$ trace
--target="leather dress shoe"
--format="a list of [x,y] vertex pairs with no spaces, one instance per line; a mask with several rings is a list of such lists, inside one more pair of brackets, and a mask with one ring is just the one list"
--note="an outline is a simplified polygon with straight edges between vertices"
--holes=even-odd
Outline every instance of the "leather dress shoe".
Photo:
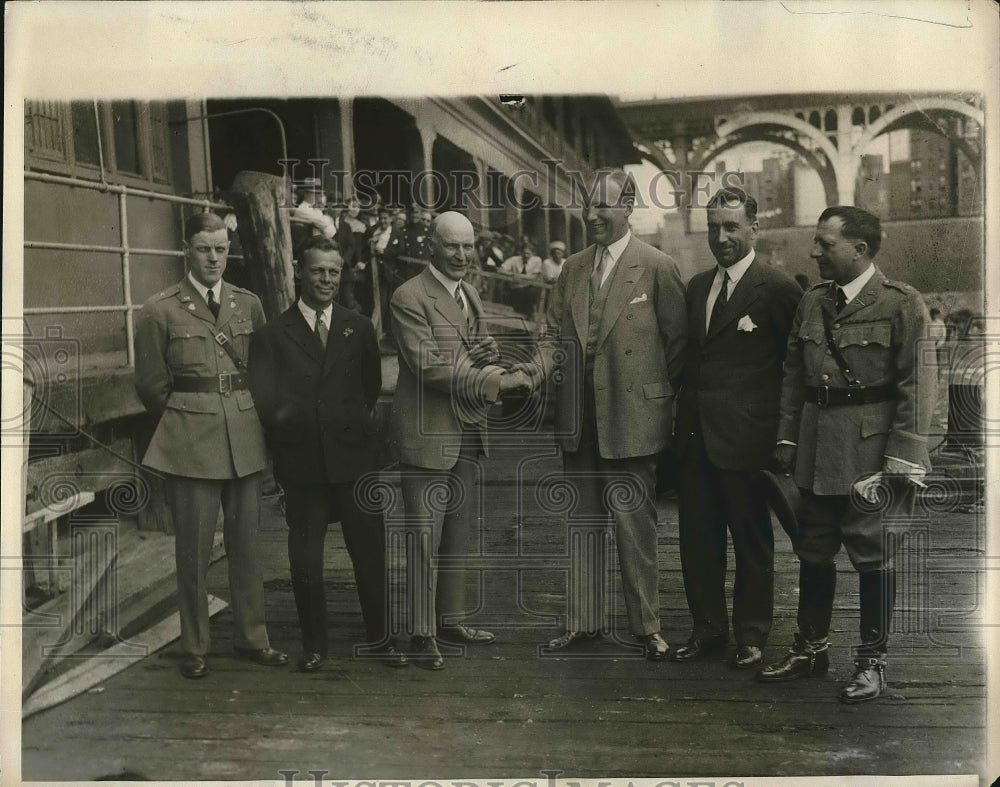
[[297,669],[302,672],[314,672],[318,670],[325,658],[319,653],[315,652],[304,652],[297,658]]
[[762,662],[763,654],[762,649],[757,645],[738,645],[735,655],[730,663],[733,668],[738,669],[750,669],[756,666]]
[[858,658],[855,662],[855,674],[851,681],[845,686],[840,695],[840,700],[845,703],[856,704],[876,699],[886,690],[885,673],[885,658],[870,657],[868,658]]
[[287,654],[268,647],[260,649],[240,648],[234,648],[235,653],[239,656],[264,666],[282,666],[288,663],[289,660]]
[[484,630],[472,628],[461,624],[457,624],[452,626],[440,627],[437,634],[438,638],[454,643],[463,644],[489,644],[495,641],[496,637],[493,633]]
[[372,650],[372,656],[381,663],[386,666],[397,668],[405,667],[409,664],[409,660],[405,654],[400,650],[395,643],[389,643],[381,647]]
[[565,649],[584,642],[597,640],[601,638],[600,633],[592,634],[581,631],[567,631],[560,636],[550,641],[547,645],[548,650],[558,650]]
[[185,656],[180,665],[180,672],[186,678],[192,679],[205,677],[209,673],[206,656],[189,654]]
[[444,662],[434,637],[414,636],[411,640],[411,648],[409,657],[417,667],[428,670],[435,671],[444,669]]
[[645,659],[652,661],[662,661],[666,659],[669,651],[669,646],[662,636],[658,631],[653,633],[644,635],[637,635],[636,639],[645,645]]
[[701,659],[713,653],[723,650],[727,644],[727,638],[723,636],[715,636],[699,637],[693,636],[682,646],[673,651],[670,657],[673,662],[688,662]]
[[803,638],[800,634],[796,634],[793,646],[781,661],[767,666],[758,671],[756,679],[762,682],[779,682],[814,676],[820,676],[827,673],[829,666],[828,647],[824,641],[821,645],[811,644]]

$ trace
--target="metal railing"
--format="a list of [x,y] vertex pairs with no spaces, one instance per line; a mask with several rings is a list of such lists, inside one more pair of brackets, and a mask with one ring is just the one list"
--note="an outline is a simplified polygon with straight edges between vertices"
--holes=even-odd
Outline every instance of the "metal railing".
[[176,204],[195,206],[207,211],[213,209],[231,210],[231,206],[206,199],[197,199],[161,193],[123,185],[95,182],[37,172],[25,171],[24,179],[91,190],[109,194],[117,194],[119,235],[120,245],[114,246],[105,245],[31,240],[24,240],[24,249],[72,251],[121,255],[122,303],[81,306],[28,307],[23,309],[24,316],[51,314],[123,313],[125,318],[127,366],[134,366],[135,359],[134,336],[134,312],[142,308],[141,304],[133,304],[131,292],[131,259],[132,255],[183,257],[183,252],[173,249],[162,249],[133,247],[129,245],[127,198],[131,196]]

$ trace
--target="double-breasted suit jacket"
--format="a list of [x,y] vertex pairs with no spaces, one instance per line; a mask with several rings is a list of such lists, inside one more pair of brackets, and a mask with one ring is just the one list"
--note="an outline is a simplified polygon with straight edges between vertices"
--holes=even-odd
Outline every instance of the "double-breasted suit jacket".
[[372,413],[381,389],[381,356],[371,320],[334,302],[325,348],[295,303],[254,338],[250,362],[251,385],[274,461],[275,475],[284,487],[290,569],[304,652],[326,655],[328,643],[323,563],[325,536],[330,522],[339,521],[353,567],[368,643],[382,643],[387,635],[385,530],[383,516],[360,505],[366,494],[356,485],[364,475],[378,470],[379,441]]
[[[605,522],[613,520],[629,628],[633,635],[651,635],[660,631],[658,588],[655,489],[656,455],[670,443],[675,391],[680,378],[687,328],[683,286],[676,265],[668,256],[632,236],[592,302],[590,278],[596,266],[597,245],[570,256],[553,288],[547,310],[547,335],[540,348],[543,367],[555,390],[557,438],[562,448],[566,478],[575,487],[578,504],[568,516],[567,528],[586,527],[589,531],[583,540],[566,533],[571,554],[567,616],[568,631],[595,632],[605,626],[606,553],[600,548],[578,550],[577,545],[587,541],[603,545]],[[612,484],[623,484],[631,503],[617,506]],[[588,345],[593,348],[592,361],[588,361]]]
[[706,311],[709,292],[717,273],[717,267],[695,274],[687,286],[688,340],[683,371],[683,383],[678,399],[675,450],[682,456],[692,431],[700,429],[708,456],[716,467],[733,470],[760,469],[769,462],[776,440],[782,373],[789,332],[801,292],[794,280],[764,263],[758,257],[746,270],[710,331],[706,330]]
[[[798,444],[794,477],[797,485],[818,495],[849,495],[852,485],[862,477],[882,470],[887,455],[930,468],[926,440],[937,391],[929,377],[918,375],[919,347],[929,316],[921,295],[910,285],[886,278],[878,267],[861,292],[837,315],[835,287],[830,283],[820,283],[804,293],[792,325],[784,371],[778,438]],[[846,388],[849,384],[827,348],[822,311],[828,311],[833,338],[858,381],[865,386],[895,385],[895,395],[885,401],[862,404],[822,406],[806,399],[805,386]]]
[[734,286],[728,299],[710,326],[706,327],[709,293],[718,271],[717,265],[692,277],[687,289],[689,335],[678,407],[675,451],[681,462],[679,497],[679,545],[687,600],[692,616],[692,637],[699,639],[728,637],[727,605],[725,596],[727,533],[731,533],[735,560],[732,621],[738,645],[764,646],[773,619],[773,535],[770,514],[758,471],[768,466],[776,441],[782,370],[790,327],[802,291],[794,280],[755,258]]
[[[187,654],[204,655],[210,646],[206,577],[220,503],[224,513],[223,529],[235,622],[234,645],[254,650],[269,647],[264,618],[262,577],[256,546],[260,512],[260,471],[267,465],[263,430],[243,374],[220,342],[227,342],[245,363],[252,334],[266,323],[261,303],[252,292],[221,281],[218,318],[214,317],[205,300],[187,278],[146,300],[136,328],[135,388],[145,407],[158,421],[142,464],[166,475],[166,489],[176,533],[176,551],[182,647]],[[174,390],[182,379],[203,383],[205,390]]]
[[[683,283],[673,259],[633,236],[603,286],[610,287],[598,330],[593,366],[593,390],[598,417],[597,432],[601,456],[610,459],[654,455],[670,443],[675,392],[680,378],[687,331]],[[575,451],[579,444],[590,299],[590,277],[595,265],[596,245],[568,257],[550,295],[547,311],[548,335],[541,349],[547,377],[555,383],[557,436],[564,451]]]
[[252,390],[274,461],[275,475],[283,485],[349,483],[377,468],[378,440],[372,412],[381,390],[381,362],[378,344],[371,320],[334,302],[325,350],[295,303],[254,338],[250,366]]

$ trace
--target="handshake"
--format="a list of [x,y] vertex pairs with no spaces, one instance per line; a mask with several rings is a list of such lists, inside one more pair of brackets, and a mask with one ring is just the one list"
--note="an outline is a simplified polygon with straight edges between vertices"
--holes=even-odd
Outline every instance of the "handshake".
[[540,366],[532,362],[521,362],[507,366],[500,363],[500,349],[495,339],[487,336],[479,340],[469,351],[469,358],[475,367],[480,368],[490,365],[503,365],[505,369],[500,381],[500,394],[532,393],[540,387],[544,375]]

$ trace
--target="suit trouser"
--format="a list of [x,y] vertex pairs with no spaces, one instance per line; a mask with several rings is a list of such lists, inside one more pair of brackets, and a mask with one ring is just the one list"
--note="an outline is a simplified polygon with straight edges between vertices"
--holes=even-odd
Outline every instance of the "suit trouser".
[[286,520],[288,527],[288,552],[293,591],[301,631],[303,650],[326,655],[328,643],[325,588],[323,576],[324,545],[329,522],[340,520],[345,543],[352,565],[368,641],[373,644],[382,643],[386,639],[387,625],[386,594],[386,540],[383,516],[363,511],[357,504],[352,483],[294,485],[284,483]]
[[465,612],[465,569],[470,531],[480,532],[480,456],[482,445],[478,431],[468,427],[463,431],[460,449],[455,466],[448,470],[432,470],[400,463],[401,478],[405,517],[408,609],[411,634],[415,636],[434,636],[439,626],[457,623]]
[[629,629],[634,635],[660,632],[655,494],[656,455],[607,460],[600,456],[597,434],[596,408],[592,382],[588,375],[584,390],[584,402],[580,442],[576,451],[564,453],[564,470],[577,495],[578,502],[567,525],[569,530],[570,568],[567,629],[571,631],[596,632],[603,628],[605,620],[605,587],[608,581],[605,541],[609,519],[613,521]]
[[210,644],[206,578],[220,503],[224,514],[223,534],[228,563],[229,584],[234,622],[234,647],[260,649],[270,646],[265,624],[262,572],[257,551],[260,514],[260,472],[240,478],[217,480],[166,475],[166,492],[172,512],[176,535],[175,549],[182,648],[187,654],[206,655]]
[[757,470],[727,470],[714,466],[708,456],[700,429],[692,434],[682,462],[679,489],[679,545],[686,595],[693,622],[692,637],[729,636],[725,590],[727,563],[727,525],[732,537],[735,560],[732,624],[737,643],[762,647],[766,643],[773,617],[774,540],[770,513]]

